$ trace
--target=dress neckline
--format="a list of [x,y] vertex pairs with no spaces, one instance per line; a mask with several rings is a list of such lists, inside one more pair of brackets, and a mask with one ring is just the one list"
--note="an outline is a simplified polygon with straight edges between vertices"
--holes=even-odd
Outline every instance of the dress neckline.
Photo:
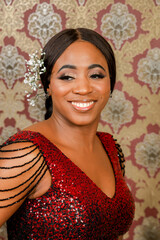
[[96,133],[107,155],[111,165],[113,171],[115,182],[114,191],[114,195],[111,197],[110,197],[106,194],[102,190],[82,169],[78,166],[69,158],[51,141],[41,133],[36,131],[30,130],[22,130],[21,133],[29,133],[33,134],[38,135],[42,138],[44,139],[60,153],[58,154],[64,155],[62,156],[66,159],[65,160],[69,161],[72,166],[82,173],[91,184],[103,195],[107,198],[112,201],[116,197],[117,191],[117,176],[116,172],[115,165],[114,161],[112,160],[112,156],[110,156],[110,154],[107,150],[105,145],[105,141],[104,143],[103,140],[102,134],[104,133],[98,132]]

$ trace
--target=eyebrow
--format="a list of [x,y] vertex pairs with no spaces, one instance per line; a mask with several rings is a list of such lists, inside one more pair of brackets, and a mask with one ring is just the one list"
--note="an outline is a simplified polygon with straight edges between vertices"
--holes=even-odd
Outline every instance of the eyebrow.
[[[66,68],[69,69],[76,69],[78,68],[74,65],[72,65],[66,64],[68,65],[64,65],[58,70],[58,74],[62,69]],[[93,64],[89,66],[88,69],[89,69],[98,68],[96,67],[100,68],[106,72],[106,70],[99,64]]]
[[76,69],[76,66],[72,65],[64,65],[58,70],[58,74],[62,69],[66,68],[71,69]]
[[106,70],[99,64],[93,64],[89,66],[88,69],[89,69],[98,68],[96,67],[103,69],[106,73]]

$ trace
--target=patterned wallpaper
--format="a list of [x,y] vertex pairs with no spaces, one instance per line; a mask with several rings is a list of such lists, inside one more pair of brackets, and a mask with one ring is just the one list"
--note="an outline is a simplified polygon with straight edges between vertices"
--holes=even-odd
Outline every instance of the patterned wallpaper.
[[[73,27],[87,27],[95,30],[104,36],[111,44],[114,50],[117,61],[117,81],[116,88],[111,99],[102,114],[99,129],[103,131],[107,131],[114,135],[118,140],[122,147],[126,158],[126,179],[136,201],[136,209],[135,218],[131,228],[124,238],[126,240],[156,240],[160,239],[160,228],[159,224],[160,216],[160,114],[160,32],[160,0],[66,0],[48,0],[44,1],[40,0],[0,0],[0,125],[1,143],[18,130],[30,125],[34,122],[43,119],[44,108],[43,107],[43,100],[40,100],[35,107],[29,106],[25,95],[26,86],[23,82],[25,70],[26,72],[25,59],[29,59],[29,54],[42,47],[49,40],[51,36],[63,29]],[[0,240],[7,240],[5,227],[0,228]]]

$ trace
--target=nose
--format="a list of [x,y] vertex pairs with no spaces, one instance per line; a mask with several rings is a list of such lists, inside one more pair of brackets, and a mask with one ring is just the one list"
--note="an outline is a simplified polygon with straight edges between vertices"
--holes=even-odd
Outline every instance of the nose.
[[91,83],[90,79],[87,79],[89,78],[83,76],[83,77],[76,79],[75,84],[73,89],[73,93],[78,94],[85,95],[91,93],[93,89]]

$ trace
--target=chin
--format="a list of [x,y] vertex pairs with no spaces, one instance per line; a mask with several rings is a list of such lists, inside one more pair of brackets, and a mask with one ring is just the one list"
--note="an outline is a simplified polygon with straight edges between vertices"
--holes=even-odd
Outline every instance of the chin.
[[70,121],[71,124],[75,126],[89,126],[93,124],[98,124],[100,117],[96,118],[93,119],[84,117],[81,117],[78,119]]

